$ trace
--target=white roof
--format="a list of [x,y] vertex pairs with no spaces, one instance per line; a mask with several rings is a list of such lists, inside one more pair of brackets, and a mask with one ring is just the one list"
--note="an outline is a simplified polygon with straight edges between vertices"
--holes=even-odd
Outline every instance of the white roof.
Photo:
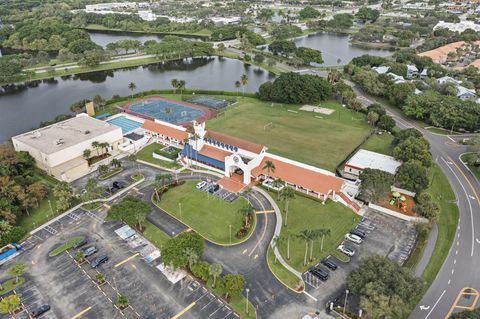
[[360,169],[362,170],[366,168],[376,169],[384,171],[395,175],[397,169],[402,163],[394,159],[393,157],[378,153],[362,149],[361,149],[356,153],[349,159],[345,165]]
[[439,84],[450,83],[458,84],[462,83],[462,82],[453,78],[448,76],[443,76],[445,77],[438,78],[437,81]]
[[387,73],[390,69],[390,67],[388,66],[381,66],[377,67],[371,67],[373,68],[371,69],[379,74],[383,74]]
[[474,96],[476,95],[475,91],[464,87],[460,85],[459,85],[456,87],[458,91],[457,96],[457,97],[465,95],[470,96]]
[[411,64],[407,65],[407,69],[410,71],[414,72],[418,72],[418,68],[414,65],[409,65]]

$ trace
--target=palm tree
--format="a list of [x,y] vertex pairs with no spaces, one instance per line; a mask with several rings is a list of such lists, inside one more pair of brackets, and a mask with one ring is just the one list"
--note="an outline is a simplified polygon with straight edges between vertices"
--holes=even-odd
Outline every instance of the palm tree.
[[196,133],[193,134],[193,135],[195,143],[196,151],[195,156],[196,154],[196,164],[198,164],[198,144],[197,142],[200,137],[201,136]]
[[128,85],[128,88],[131,92],[131,97],[133,100],[133,93],[136,88],[136,84],[134,82],[130,82]]
[[96,280],[101,283],[102,282],[106,279],[105,278],[103,274],[99,272],[97,272],[95,276]]
[[272,182],[272,186],[276,188],[277,188],[277,202],[279,199],[281,185],[282,186],[284,185],[284,181],[282,179],[278,178],[277,178]]
[[179,90],[180,88],[180,94],[182,94],[184,89],[185,89],[186,85],[186,81],[184,80],[179,80],[178,85]]
[[291,232],[287,229],[283,229],[282,231],[283,235],[287,240],[287,260],[290,260],[290,246]]
[[83,250],[78,250],[76,254],[76,257],[77,259],[80,263],[84,261],[85,258],[85,254]]
[[310,259],[309,257],[310,263],[313,259],[313,244],[315,240],[316,240],[323,235],[322,234],[323,230],[319,229],[313,229],[315,230],[310,230],[309,234],[310,238],[310,243],[311,241],[310,248]]
[[340,78],[340,74],[338,70],[334,69],[331,69],[328,73],[327,78],[328,82],[333,83],[331,84],[338,82]]
[[330,229],[320,229],[320,236],[322,237],[321,244],[321,251],[323,251],[323,247],[324,239],[325,236],[330,236],[331,234],[331,233]]
[[199,259],[199,257],[196,252],[195,252],[193,248],[189,247],[185,250],[185,254],[187,257],[189,267],[190,271],[192,269],[192,265],[196,263]]
[[237,92],[237,95],[238,97],[239,89],[241,86],[241,85],[240,81],[237,80],[234,84]]
[[245,217],[245,226],[248,226],[248,218],[251,214],[255,213],[255,210],[253,206],[249,203],[248,204],[244,206],[237,211],[239,213]]
[[103,153],[107,153],[108,149],[108,147],[111,145],[107,142],[101,142],[103,143],[99,143],[99,147],[101,148]]
[[163,173],[161,174],[157,174],[155,177],[155,179],[152,185],[155,191],[157,201],[159,201],[160,200],[158,192],[158,188],[159,189],[166,186],[171,180],[172,179],[172,175],[169,173]]
[[375,112],[371,111],[370,111],[367,116],[367,119],[370,124],[373,128],[377,122],[379,118],[379,114]]
[[285,222],[284,224],[285,228],[287,226],[288,214],[288,210],[289,202],[290,200],[295,198],[295,193],[293,189],[291,187],[287,186],[285,187],[284,187],[280,193],[280,196],[285,203]]
[[245,86],[248,82],[248,76],[245,74],[243,74],[240,78],[240,82],[242,85],[243,96],[244,96],[245,90]]
[[[279,250],[281,246],[283,246],[285,243],[287,239],[287,238],[281,235],[279,236],[277,236],[273,237],[272,242],[272,244],[273,248],[277,247],[278,249]],[[274,254],[275,257],[274,262],[275,264],[277,261],[277,256],[278,255]]]
[[304,240],[305,242],[305,250],[304,261],[303,265],[306,266],[307,262],[308,247],[308,243],[311,238],[310,234],[310,230],[304,230],[295,236],[300,240]]
[[116,159],[112,159],[112,161],[110,163],[111,166],[115,168],[120,168],[121,166],[122,165],[120,160]]
[[270,177],[270,175],[273,171],[274,174],[276,168],[275,167],[274,163],[272,161],[268,160],[264,163],[266,164],[263,166],[262,170],[267,170],[268,176],[266,177]]
[[13,265],[9,268],[7,269],[7,273],[12,276],[15,277],[15,283],[19,283],[18,282],[19,277],[25,273],[27,267],[25,263],[20,262]]
[[171,86],[173,87],[174,91],[174,93],[176,93],[176,89],[178,88],[179,83],[178,79],[175,79],[175,78],[171,80]]
[[109,169],[107,165],[103,164],[101,165],[99,165],[98,170],[99,174],[102,175],[108,172]]
[[100,145],[101,144],[97,141],[93,141],[95,142],[92,142],[91,146],[96,150],[97,156],[99,156],[99,152],[98,149]]
[[209,270],[210,276],[211,274],[213,278],[213,282],[212,287],[215,287],[216,285],[216,279],[221,275],[222,271],[222,267],[220,264],[214,263],[209,265]]
[[129,302],[126,296],[122,294],[120,294],[117,299],[116,305],[117,304],[121,309],[126,308],[129,304]]
[[91,155],[91,150],[89,149],[85,149],[83,152],[83,157],[88,161],[90,159]]

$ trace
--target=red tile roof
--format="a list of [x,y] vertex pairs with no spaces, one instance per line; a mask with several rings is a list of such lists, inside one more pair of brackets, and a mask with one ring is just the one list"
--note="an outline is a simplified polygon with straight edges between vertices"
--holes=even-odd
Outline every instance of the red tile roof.
[[223,162],[225,161],[225,157],[230,155],[233,153],[224,150],[213,147],[208,145],[204,145],[201,149],[199,153],[206,156],[220,161]]
[[151,131],[157,133],[182,141],[186,138],[188,138],[188,133],[185,131],[163,124],[150,120],[145,120],[144,124],[142,126],[143,129]]
[[210,138],[223,143],[233,146],[235,146],[241,149],[249,151],[253,153],[259,154],[264,148],[264,146],[259,144],[248,141],[235,137],[224,134],[209,130],[207,130],[205,137]]
[[341,178],[324,174],[276,159],[265,156],[259,166],[252,170],[252,174],[255,178],[262,174],[267,175],[267,171],[262,169],[267,161],[272,161],[275,167],[275,171],[268,174],[274,178],[279,178],[287,182],[316,192],[322,194],[327,194],[331,190],[339,193],[344,182]]

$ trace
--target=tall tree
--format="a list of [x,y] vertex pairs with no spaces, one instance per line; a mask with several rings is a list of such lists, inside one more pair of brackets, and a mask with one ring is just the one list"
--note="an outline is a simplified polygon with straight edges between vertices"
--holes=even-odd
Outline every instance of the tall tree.
[[23,275],[25,272],[27,267],[25,263],[20,262],[13,265],[9,268],[7,269],[7,273],[12,276],[15,277],[15,283],[19,283],[18,282],[19,277]]
[[291,187],[287,186],[283,188],[280,193],[280,197],[285,204],[285,218],[284,227],[286,227],[288,223],[288,219],[289,205],[290,200],[294,199],[295,197],[295,193],[293,189]]
[[247,75],[245,74],[243,74],[240,78],[240,82],[242,86],[242,87],[243,97],[245,93],[245,87],[247,84],[249,79]]
[[276,168],[275,169],[275,165],[272,161],[268,160],[267,160],[262,168],[262,171],[265,170],[267,171],[267,177],[270,177],[271,173],[274,173]]
[[133,100],[133,94],[136,88],[137,88],[135,83],[134,82],[130,82],[128,85],[128,88],[131,92],[131,97]]
[[209,268],[209,272],[210,274],[213,278],[213,282],[212,287],[215,287],[218,276],[220,276],[222,272],[222,267],[221,265],[217,263],[212,263],[214,264],[210,264]]

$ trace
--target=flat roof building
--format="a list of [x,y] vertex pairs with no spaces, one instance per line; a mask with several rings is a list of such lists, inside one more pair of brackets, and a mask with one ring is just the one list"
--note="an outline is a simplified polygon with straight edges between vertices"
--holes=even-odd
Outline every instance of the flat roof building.
[[94,118],[82,113],[73,118],[25,133],[12,137],[14,148],[18,151],[27,151],[35,160],[37,166],[58,179],[66,181],[71,181],[87,174],[90,170],[89,164],[83,156],[84,150],[89,149],[94,154],[100,150],[92,150],[92,142],[107,143],[109,146],[103,150],[109,152],[117,149],[118,144],[123,141],[122,128]]
[[402,163],[394,158],[386,155],[370,151],[364,149],[360,149],[346,162],[344,170],[345,174],[351,175],[355,178],[357,178],[363,170],[367,168],[381,170],[393,174],[395,174],[397,170]]

